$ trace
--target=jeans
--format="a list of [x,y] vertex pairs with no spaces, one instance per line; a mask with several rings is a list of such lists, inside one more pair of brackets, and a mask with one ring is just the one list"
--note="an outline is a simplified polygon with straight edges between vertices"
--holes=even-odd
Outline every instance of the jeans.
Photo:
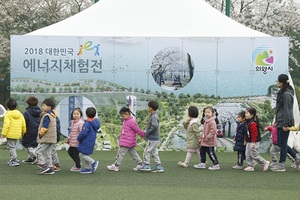
[[280,156],[279,163],[285,163],[287,155],[288,147],[287,143],[289,135],[289,131],[283,131],[282,127],[277,129],[278,133],[278,145],[280,148]]

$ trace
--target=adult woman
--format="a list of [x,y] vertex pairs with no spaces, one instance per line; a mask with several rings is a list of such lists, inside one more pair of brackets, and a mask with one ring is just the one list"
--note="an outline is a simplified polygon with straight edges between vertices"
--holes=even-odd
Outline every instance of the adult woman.
[[[271,170],[274,171],[285,171],[285,163],[287,155],[288,150],[288,146],[287,143],[289,135],[289,131],[287,127],[293,126],[294,124],[293,110],[294,98],[294,91],[292,87],[290,85],[288,76],[285,74],[281,74],[278,76],[277,87],[280,88],[280,89],[277,95],[276,104],[276,125],[278,132],[278,144],[280,147],[280,157],[278,165]],[[300,159],[298,155],[296,157],[297,167],[299,167],[300,161]]]

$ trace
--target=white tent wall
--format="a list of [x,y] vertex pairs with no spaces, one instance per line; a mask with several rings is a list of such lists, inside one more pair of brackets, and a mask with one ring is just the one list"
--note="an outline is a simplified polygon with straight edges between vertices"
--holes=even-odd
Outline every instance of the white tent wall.
[[61,36],[117,36],[128,37],[132,36],[151,37],[267,37],[268,35],[249,28],[229,18],[202,0],[112,0],[102,0],[85,10],[69,18],[57,23],[30,33],[28,35]]
[[[99,2],[79,13],[62,21],[44,28],[26,34],[32,36],[54,36],[103,37],[110,37],[114,38],[119,37],[163,37],[204,38],[209,39],[227,37],[232,38],[236,37],[267,38],[271,36],[247,27],[231,19],[211,6],[203,0],[100,0]],[[292,133],[288,143],[300,152],[300,143],[299,134]],[[296,122],[300,123],[299,114],[299,110],[296,97],[294,111]]]

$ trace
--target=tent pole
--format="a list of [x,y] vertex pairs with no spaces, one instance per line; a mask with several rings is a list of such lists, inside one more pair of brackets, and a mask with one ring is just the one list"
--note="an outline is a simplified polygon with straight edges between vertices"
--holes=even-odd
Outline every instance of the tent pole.
[[230,17],[230,0],[226,0],[226,16]]

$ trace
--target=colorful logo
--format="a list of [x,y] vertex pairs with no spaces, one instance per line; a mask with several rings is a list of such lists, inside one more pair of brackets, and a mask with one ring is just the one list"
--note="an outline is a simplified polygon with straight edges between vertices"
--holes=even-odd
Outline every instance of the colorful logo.
[[275,56],[274,52],[270,47],[263,45],[258,47],[253,51],[252,56],[252,60],[255,66],[255,71],[261,71],[265,74],[267,74],[268,71],[272,71],[274,70]]
[[94,56],[99,56],[100,54],[100,44],[98,44],[94,46],[93,45],[92,41],[87,41],[84,45],[80,45],[79,51],[78,51],[77,55],[83,55],[83,51],[90,51],[94,50]]

